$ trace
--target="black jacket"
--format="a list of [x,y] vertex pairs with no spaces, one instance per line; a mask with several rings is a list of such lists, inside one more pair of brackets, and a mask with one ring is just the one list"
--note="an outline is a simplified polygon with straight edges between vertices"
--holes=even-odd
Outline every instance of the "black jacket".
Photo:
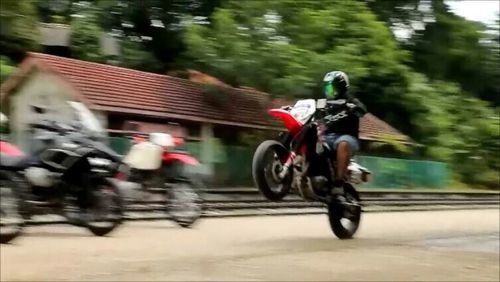
[[345,99],[335,99],[327,101],[324,111],[324,115],[322,119],[326,127],[325,134],[330,134],[332,133],[340,135],[350,135],[356,138],[359,138],[359,119],[367,112],[365,107],[358,99],[350,98]]

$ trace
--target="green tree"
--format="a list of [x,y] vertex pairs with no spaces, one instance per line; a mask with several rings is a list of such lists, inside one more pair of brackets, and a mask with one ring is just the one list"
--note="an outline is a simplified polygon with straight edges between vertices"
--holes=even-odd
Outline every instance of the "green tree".
[[146,71],[157,71],[161,70],[161,65],[152,53],[147,51],[143,45],[139,42],[134,41],[127,37],[125,37],[120,41],[121,49],[121,55],[119,59],[119,65],[124,67],[129,68]]
[[2,83],[14,72],[15,68],[15,67],[13,63],[11,60],[4,56],[0,56],[0,83]]
[[38,21],[34,0],[27,0],[25,1],[0,1],[0,54],[8,56],[8,57],[17,61],[21,59],[26,51],[35,50],[39,47],[38,40]]
[[79,11],[71,23],[71,44],[70,42],[71,53],[73,57],[78,59],[95,62],[105,62],[106,58],[102,53],[100,44],[103,31],[99,24],[99,16],[100,10],[90,3],[84,2],[79,2],[75,4],[74,10],[75,9]]
[[488,26],[478,22],[473,22],[454,14],[443,0],[409,0],[395,1],[373,0],[369,2],[369,6],[377,15],[382,20],[394,30],[395,34],[405,34],[407,38],[399,38],[403,47],[412,53],[413,59],[410,66],[420,72],[424,73],[432,79],[453,81],[459,83],[462,88],[474,96],[500,105],[500,77],[499,72],[500,66],[498,40],[499,23]]
[[[405,51],[395,39],[387,25],[380,21],[363,2],[332,1],[305,1],[230,1],[212,15],[210,25],[200,25],[191,19],[185,37],[186,44],[185,61],[202,70],[214,75],[235,86],[251,86],[280,96],[295,97],[312,97],[318,94],[318,83],[325,72],[334,69],[341,69],[350,74],[353,93],[366,103],[371,111],[426,146],[426,155],[430,158],[449,162],[460,181],[494,186],[499,182],[494,173],[498,166],[498,120],[488,104],[470,96],[463,91],[460,84],[447,82],[448,75],[428,77],[412,70],[411,53]],[[479,40],[471,27],[472,46]],[[441,54],[451,59],[454,55]],[[485,52],[477,58],[487,56]]]
[[159,70],[164,71],[177,66],[182,65],[182,61],[175,65],[175,61],[185,48],[183,40],[184,28],[184,16],[189,15],[193,16],[198,23],[207,23],[210,16],[215,7],[219,5],[220,0],[146,0],[142,1],[128,0],[96,0],[97,5],[105,12],[101,18],[101,25],[105,30],[120,34],[120,37],[137,36],[141,39],[144,51],[152,53],[157,60],[156,66],[159,66]]
[[[310,1],[278,1],[270,3],[259,1],[230,2],[224,9],[219,9],[214,13],[210,26],[194,24],[189,25],[185,39],[188,49],[185,55],[194,67],[200,68],[234,85],[248,85],[277,95],[297,97],[311,97],[318,94],[318,85],[324,73],[333,69],[341,69],[349,73],[352,81],[352,91],[370,106],[375,113],[403,127],[409,123],[409,116],[401,105],[414,103],[411,99],[403,95],[406,83],[405,75],[410,69],[403,64],[408,58],[408,54],[400,49],[385,25],[377,20],[366,6],[358,2],[330,1],[321,5]],[[393,108],[394,112],[386,112],[386,108]]]
[[494,102],[499,106],[500,98],[499,78],[495,74],[500,66],[497,61],[495,67],[491,62],[495,52],[493,44],[488,44],[483,41],[487,38],[486,28],[483,24],[469,21],[452,13],[445,4],[436,1],[434,11],[435,21],[426,25],[424,29],[416,32],[409,47],[414,56],[414,68],[426,74],[432,79],[449,80],[459,83],[463,89],[482,99]]
[[[105,5],[110,5],[114,3],[113,1],[105,2],[89,2],[79,1],[73,3],[72,9],[75,15],[71,23],[72,31],[71,40],[71,46],[72,56],[79,59],[96,62],[105,63],[105,62],[125,67],[146,71],[160,71],[162,68],[161,64],[156,58],[153,53],[148,51],[140,34],[132,32],[125,33],[113,32],[107,31],[104,23],[108,13]],[[112,34],[119,44],[119,55],[105,55],[103,52],[101,41],[105,32]]]
[[72,3],[77,1],[69,0],[36,0],[36,6],[40,21],[47,23],[51,23],[66,24],[71,21],[71,9]]

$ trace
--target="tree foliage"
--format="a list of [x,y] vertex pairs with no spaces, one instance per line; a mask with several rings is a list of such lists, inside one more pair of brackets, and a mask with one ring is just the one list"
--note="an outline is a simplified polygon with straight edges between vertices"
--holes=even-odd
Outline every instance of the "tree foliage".
[[496,105],[500,105],[500,90],[499,27],[499,21],[492,25],[486,26],[482,23],[469,21],[464,18],[453,13],[443,0],[413,0],[395,1],[373,0],[369,3],[370,8],[391,28],[407,31],[409,37],[401,40],[402,47],[411,52],[413,59],[410,65],[418,71],[424,73],[432,79],[453,81],[460,84],[461,88],[476,97],[492,102]]
[[35,7],[36,0],[27,0],[23,1],[0,1],[0,53],[9,57],[17,61],[21,59],[26,51],[33,50],[38,47],[38,19]]
[[15,69],[15,67],[12,61],[6,57],[4,56],[0,56],[0,83],[4,82],[14,71]]
[[486,33],[486,27],[481,23],[471,22],[450,12],[447,7],[434,8],[435,21],[427,24],[423,30],[416,32],[408,49],[414,54],[414,69],[427,74],[431,79],[448,80],[459,83],[462,88],[475,96],[495,103],[500,106],[500,83],[498,73],[500,65],[498,60],[492,60],[496,54],[498,58],[498,48],[494,49],[496,45],[489,42]]
[[[417,68],[421,73],[412,70],[413,58],[425,55],[417,48],[404,50],[394,37],[387,25],[380,21],[365,3],[330,0],[319,2],[305,1],[230,1],[213,13],[211,25],[200,25],[191,20],[185,36],[187,50],[184,55],[191,64],[232,84],[239,86],[246,85],[281,96],[294,97],[312,97],[318,94],[318,83],[325,72],[335,69],[344,70],[350,75],[353,93],[368,105],[370,110],[426,146],[426,154],[432,158],[450,162],[462,181],[494,185],[499,181],[494,175],[498,160],[498,119],[494,110],[486,103],[465,93],[459,76],[455,79],[443,71],[438,75],[427,74],[430,70]],[[456,62],[471,48],[479,39],[475,24],[471,24],[469,34],[465,29],[462,35],[456,35],[458,43],[450,42],[450,51],[458,57],[448,55],[449,60]],[[484,61],[489,55],[485,53],[476,58]],[[432,60],[441,61],[436,55]],[[446,66],[451,68],[452,62]],[[470,46],[465,42],[472,42]]]
[[219,0],[146,0],[142,1],[128,0],[96,0],[95,3],[103,10],[108,12],[103,14],[101,18],[101,24],[104,29],[123,36],[138,36],[145,50],[156,58],[158,67],[162,72],[174,66],[174,62],[181,52],[183,52],[185,45],[182,39],[184,28],[183,19],[185,15],[190,15],[196,18],[199,23],[206,22],[210,16],[214,8],[219,4]]
[[[217,77],[234,86],[248,86],[279,96],[290,98],[319,97],[321,79],[325,72],[337,69],[347,72],[351,80],[351,92],[366,104],[370,111],[425,146],[425,157],[449,162],[459,181],[493,186],[498,185],[500,125],[498,107],[500,103],[500,22],[490,26],[470,21],[452,13],[444,0],[374,0],[364,1],[322,0],[239,1],[234,0],[27,0],[23,1],[0,1],[0,54],[15,60],[21,58],[24,52],[38,48],[37,23],[39,19],[45,22],[67,23],[71,25],[71,56],[84,60],[114,64],[130,68],[163,73],[174,70],[196,69]],[[103,54],[100,42],[104,32],[119,40],[120,56],[112,57]],[[205,86],[206,96],[220,103],[224,98],[212,94],[219,91]],[[2,76],[12,68],[2,58]]]
[[77,3],[76,8],[79,11],[76,18],[73,19],[71,23],[71,41],[70,45],[72,56],[78,59],[95,62],[105,62],[106,59],[101,50],[101,40],[103,33],[103,31],[99,24],[99,10],[89,3],[81,2],[83,3]]

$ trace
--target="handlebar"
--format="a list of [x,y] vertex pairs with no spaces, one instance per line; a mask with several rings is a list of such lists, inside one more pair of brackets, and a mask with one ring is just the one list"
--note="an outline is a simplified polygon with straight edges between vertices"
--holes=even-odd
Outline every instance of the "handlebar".
[[42,121],[30,123],[30,127],[37,129],[39,129],[58,132],[63,133],[72,132],[72,131],[76,132],[78,131],[78,127],[65,123],[60,123],[55,121],[47,120],[42,120]]
[[42,121],[30,123],[30,127],[37,129],[41,129],[51,131],[58,131],[58,127],[55,124],[55,122],[51,121],[42,120]]

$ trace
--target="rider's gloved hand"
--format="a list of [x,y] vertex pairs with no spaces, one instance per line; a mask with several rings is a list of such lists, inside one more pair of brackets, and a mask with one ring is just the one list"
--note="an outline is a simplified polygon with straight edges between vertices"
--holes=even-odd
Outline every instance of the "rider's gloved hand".
[[364,116],[367,112],[366,108],[357,98],[353,98],[349,102],[345,103],[349,110],[359,117],[360,117]]

